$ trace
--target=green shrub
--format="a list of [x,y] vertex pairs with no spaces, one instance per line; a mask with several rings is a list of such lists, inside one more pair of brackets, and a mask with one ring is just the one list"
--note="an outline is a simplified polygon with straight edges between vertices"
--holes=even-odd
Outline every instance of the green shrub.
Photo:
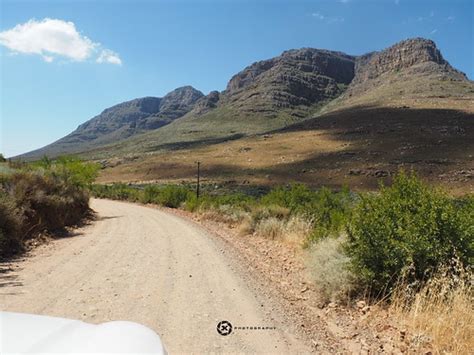
[[158,197],[160,193],[160,187],[156,185],[149,185],[144,188],[143,192],[142,201],[144,203],[158,203]]
[[104,185],[96,184],[91,186],[90,189],[92,193],[95,197],[102,198],[107,198],[115,200],[121,200],[135,202],[139,201],[143,201],[143,195],[142,191],[136,188],[128,186],[127,184],[121,183],[116,183],[109,185]]
[[[125,200],[133,202],[152,203],[174,208],[180,207],[185,202],[193,203],[192,197],[193,193],[187,188],[183,186],[173,185],[162,186],[156,185],[149,185],[142,189],[135,187],[129,186],[123,183],[115,183],[111,185],[92,185],[91,190],[96,197],[103,198],[107,198],[119,200]],[[194,201],[195,208],[200,202]]]
[[30,170],[34,171],[39,169],[47,174],[61,179],[65,184],[76,185],[77,187],[86,188],[90,187],[97,177],[101,166],[97,163],[85,162],[78,158],[77,157],[67,156],[60,157],[55,160],[52,160],[45,155],[41,160],[30,165]]
[[402,274],[410,269],[409,279],[413,281],[424,281],[441,265],[458,256],[465,265],[471,265],[473,260],[473,200],[459,202],[449,198],[443,193],[426,186],[413,174],[406,174],[402,172],[395,178],[392,187],[381,187],[380,193],[364,195],[353,213],[348,229],[348,241],[346,245],[346,251],[351,258],[352,269],[372,291],[378,293],[390,290]]
[[252,208],[256,205],[256,200],[254,197],[241,193],[230,193],[232,194],[213,196],[214,197],[209,197],[212,202],[211,202],[215,207],[225,205],[235,208],[243,210],[247,212],[250,212]]
[[193,193],[188,189],[186,187],[174,185],[168,185],[162,188],[161,188],[157,197],[157,202],[162,205],[167,207],[176,208],[180,207],[191,195]]
[[204,196],[198,199],[195,194],[190,194],[184,204],[184,209],[191,212],[195,212],[199,210],[201,206],[202,206],[207,203],[207,198]]
[[314,222],[315,228],[311,236],[311,240],[316,240],[330,236],[338,237],[345,227],[350,217],[351,211],[353,207],[354,199],[349,193],[348,189],[344,189],[340,192],[333,192],[326,188],[322,188],[317,193],[315,198],[310,206],[311,216]]
[[[468,247],[471,253],[474,249],[474,196],[472,194],[459,199],[454,201],[455,207],[457,209],[460,223],[460,228],[462,235],[462,239],[468,241]],[[474,255],[470,254],[470,258],[468,264],[473,265],[474,263],[473,256]]]
[[312,191],[306,186],[302,184],[293,184],[288,188],[280,187],[273,189],[266,195],[261,198],[261,203],[264,205],[277,205],[285,207],[293,211],[300,211],[311,204],[315,196],[314,192]]
[[307,186],[300,184],[295,184],[287,188],[280,187],[273,190],[261,199],[262,205],[278,205],[288,208],[292,214],[297,214],[305,216],[313,221],[315,229],[311,235],[310,239],[315,240],[332,235],[337,237],[343,229],[349,217],[353,202],[353,198],[346,188],[339,192],[334,192],[326,188],[315,191],[310,190]]

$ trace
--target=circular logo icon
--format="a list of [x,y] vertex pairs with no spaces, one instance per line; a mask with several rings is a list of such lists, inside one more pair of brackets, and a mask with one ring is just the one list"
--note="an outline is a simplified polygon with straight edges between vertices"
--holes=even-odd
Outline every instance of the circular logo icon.
[[232,324],[228,321],[220,321],[217,325],[217,331],[220,335],[225,336],[229,335],[232,331]]

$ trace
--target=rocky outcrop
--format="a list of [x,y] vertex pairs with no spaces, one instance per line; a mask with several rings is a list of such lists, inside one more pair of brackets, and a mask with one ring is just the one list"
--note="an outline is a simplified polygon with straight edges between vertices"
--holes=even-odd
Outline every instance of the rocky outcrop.
[[145,97],[121,103],[106,109],[101,113],[78,127],[71,135],[80,135],[83,133],[88,132],[87,136],[89,140],[93,139],[99,135],[102,134],[113,131],[125,125],[133,125],[145,118],[159,112],[162,98],[153,97]]
[[167,117],[171,119],[175,119],[182,116],[191,110],[199,99],[200,99],[204,96],[202,92],[196,89],[191,86],[185,86],[174,90],[163,97],[161,101],[160,109],[157,116],[163,117]]
[[182,116],[191,110],[199,99],[204,96],[201,92],[190,86],[185,86],[174,90],[166,95],[162,98],[152,97],[148,97],[131,100],[111,107],[105,110],[99,115],[93,118],[77,128],[78,129],[67,136],[62,140],[70,139],[92,141],[98,139],[102,142],[108,141],[107,136],[111,134],[110,139],[116,139],[130,136],[136,133],[161,127]]
[[121,103],[106,109],[101,113],[78,127],[75,131],[44,148],[29,153],[25,156],[39,157],[46,154],[52,156],[60,154],[67,154],[84,151],[99,146],[113,143],[150,130],[156,129],[168,124],[192,110],[196,102],[204,96],[201,92],[190,86],[185,86],[174,90],[163,97],[148,97],[140,98]]
[[382,84],[384,79],[391,75],[394,79],[398,76],[402,81],[404,76],[437,75],[443,75],[454,80],[467,80],[465,74],[455,69],[444,59],[435,43],[431,40],[420,38],[415,38],[402,41],[380,52],[374,52],[357,57],[355,63],[355,76],[349,88],[349,93],[353,95],[366,90],[372,86]]
[[246,111],[253,111],[257,110],[268,111],[284,108],[293,108],[300,105],[309,106],[336,97],[343,91],[343,87],[351,82],[354,75],[354,57],[338,52],[308,48],[285,51],[278,57],[254,63],[231,78],[224,93],[224,102],[233,103],[240,109]]
[[197,115],[203,114],[211,110],[216,107],[220,99],[220,93],[217,91],[211,91],[209,94],[201,98],[197,101],[193,110],[193,113]]
[[349,85],[348,96],[358,95],[368,90],[393,83],[422,76],[436,77],[445,80],[467,80],[465,74],[453,68],[443,57],[433,41],[421,38],[415,38],[402,41],[384,50],[359,56],[352,56],[339,52],[307,48],[285,51],[278,57],[254,63],[232,77],[221,97],[220,104],[229,105],[241,112],[246,112],[263,114],[272,113],[281,109],[291,109],[305,107],[328,101],[340,95]]

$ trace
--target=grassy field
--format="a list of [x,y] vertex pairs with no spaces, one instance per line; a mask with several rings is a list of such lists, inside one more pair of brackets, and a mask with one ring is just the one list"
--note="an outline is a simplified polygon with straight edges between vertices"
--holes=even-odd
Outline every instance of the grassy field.
[[474,190],[474,98],[464,97],[431,100],[426,98],[396,100],[383,106],[357,106],[330,112],[285,129],[223,142],[209,143],[194,147],[184,147],[171,151],[132,155],[107,160],[108,167],[101,172],[99,181],[105,183],[117,181],[132,182],[170,182],[195,180],[195,161],[202,161],[202,178],[211,183],[233,185],[258,185],[271,186],[296,181],[315,186],[339,187],[345,184],[356,190],[376,189],[381,180],[389,179],[399,168],[414,169],[428,181],[448,187],[451,191],[459,193]]

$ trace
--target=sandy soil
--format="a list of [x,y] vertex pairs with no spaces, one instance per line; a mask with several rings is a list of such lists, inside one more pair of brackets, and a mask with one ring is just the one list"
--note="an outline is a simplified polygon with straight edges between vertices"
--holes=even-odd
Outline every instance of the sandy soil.
[[[0,266],[0,310],[6,310],[72,318],[97,323],[113,320],[130,320],[146,325],[159,333],[169,353],[247,352],[252,353],[308,353],[312,350],[299,335],[292,323],[278,312],[271,299],[256,289],[223,243],[196,224],[178,216],[155,209],[122,202],[103,200],[92,200],[92,207],[98,214],[97,221],[74,232],[71,236],[37,248],[27,257]],[[256,326],[276,328],[272,330],[246,330],[236,329],[228,336],[220,336],[215,329],[220,320],[228,320],[236,327]]]

